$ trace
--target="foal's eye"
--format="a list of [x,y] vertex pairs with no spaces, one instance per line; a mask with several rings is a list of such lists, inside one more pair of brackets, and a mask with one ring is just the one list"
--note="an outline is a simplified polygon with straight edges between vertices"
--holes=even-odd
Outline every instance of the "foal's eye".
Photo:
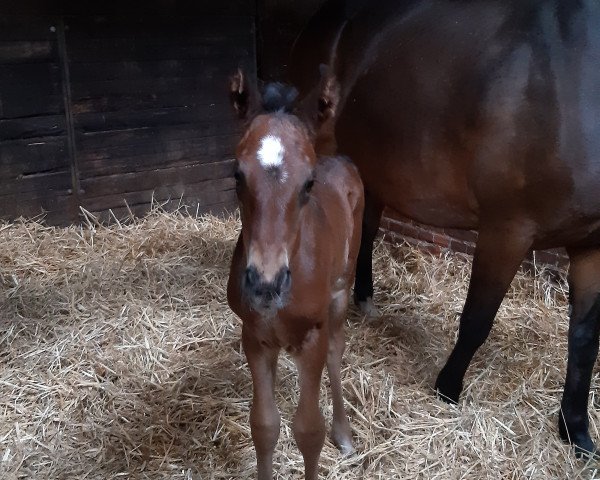
[[239,185],[241,184],[243,179],[243,175],[241,171],[237,170],[236,170],[234,174],[234,176],[236,183],[237,186],[241,186]]
[[300,193],[300,201],[301,205],[305,205],[308,201],[310,197],[309,196],[310,193],[314,185],[314,179],[308,179],[304,184],[302,189]]
[[304,185],[304,191],[306,194],[310,193],[314,185],[314,181],[315,180],[311,179],[307,181],[306,181]]

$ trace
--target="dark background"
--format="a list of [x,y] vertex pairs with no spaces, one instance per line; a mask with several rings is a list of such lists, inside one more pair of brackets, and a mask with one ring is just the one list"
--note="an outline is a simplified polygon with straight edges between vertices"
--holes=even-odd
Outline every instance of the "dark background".
[[147,211],[153,199],[170,207],[185,203],[199,212],[217,213],[236,208],[231,173],[234,146],[242,125],[233,117],[227,94],[228,77],[240,66],[265,79],[277,79],[283,74],[292,42],[322,0],[297,1],[263,0],[194,1],[152,0],[145,2],[102,2],[25,0],[17,3],[0,0],[0,217],[6,219],[43,214],[49,224],[66,224],[80,220],[80,206],[104,219],[110,209],[117,218]]

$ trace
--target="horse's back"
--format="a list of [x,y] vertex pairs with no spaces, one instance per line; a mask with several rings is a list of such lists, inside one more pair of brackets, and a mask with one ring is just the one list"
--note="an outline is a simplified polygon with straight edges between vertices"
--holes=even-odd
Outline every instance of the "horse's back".
[[[422,222],[444,227],[477,228],[483,219],[521,215],[542,226],[539,235],[556,238],[559,230],[570,230],[572,235],[555,241],[571,242],[600,217],[600,200],[593,190],[600,180],[600,4],[594,0],[527,0],[518,2],[509,0],[449,1],[412,0],[407,2],[370,2],[364,10],[346,23],[332,61],[343,91],[336,131],[339,150],[349,155],[359,167],[367,188],[381,201]],[[582,220],[580,225],[572,224],[573,208]]]

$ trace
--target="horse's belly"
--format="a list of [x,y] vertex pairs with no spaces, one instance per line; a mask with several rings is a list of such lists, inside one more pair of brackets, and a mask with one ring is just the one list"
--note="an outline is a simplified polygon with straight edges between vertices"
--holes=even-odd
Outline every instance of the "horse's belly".
[[380,155],[377,162],[377,168],[373,168],[373,160],[359,156],[355,158],[363,177],[363,181],[368,192],[381,203],[403,215],[421,223],[442,228],[476,229],[478,223],[477,204],[464,179],[451,165],[452,158],[439,162],[433,170],[424,169],[422,164],[400,158],[384,158]]

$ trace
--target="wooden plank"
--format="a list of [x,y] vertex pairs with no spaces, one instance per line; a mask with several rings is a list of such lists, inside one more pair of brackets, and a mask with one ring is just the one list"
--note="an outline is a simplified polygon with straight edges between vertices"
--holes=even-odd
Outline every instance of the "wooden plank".
[[96,42],[68,40],[69,59],[71,63],[90,63],[120,61],[151,61],[174,60],[188,61],[201,60],[217,60],[221,59],[227,61],[229,56],[238,57],[250,57],[250,41],[253,37],[249,35],[244,35],[237,38],[227,38],[220,42],[208,42],[206,39],[193,44],[170,44],[160,43],[158,38],[151,44],[133,41],[118,43],[111,45],[105,40],[100,40]]
[[236,15],[180,15],[174,14],[161,16],[157,15],[104,15],[67,16],[65,20],[70,37],[87,40],[101,39],[120,40],[125,39],[157,45],[163,45],[162,39],[168,44],[178,43],[192,45],[204,39],[214,38],[227,39],[245,32],[252,33],[254,26],[254,16],[237,13]]
[[148,143],[158,144],[162,142],[169,142],[179,140],[213,136],[218,134],[223,135],[233,134],[239,131],[240,125],[228,119],[215,119],[193,124],[174,126],[148,127],[142,128],[78,134],[76,140],[78,151],[91,151],[98,150],[112,146],[141,145]]
[[[5,40],[6,37],[14,36],[15,30],[19,33],[19,37],[25,37],[27,29],[31,26],[33,30],[31,34],[32,38],[39,36],[36,32],[36,26],[40,19],[16,17],[19,22],[15,27],[13,23],[7,31],[0,30],[0,119],[4,119],[61,113],[63,109],[62,88],[55,38],[47,40]],[[6,26],[8,20],[4,18],[1,23]],[[50,32],[48,36],[55,37],[55,32]],[[48,22],[47,18],[44,23]]]
[[9,140],[56,136],[62,136],[66,134],[66,128],[64,115],[49,115],[41,116],[29,117],[5,120],[0,120],[0,149],[3,142]]
[[42,111],[45,107],[44,99],[58,96],[62,94],[62,88],[59,78],[42,78],[37,81],[30,79],[26,82],[20,83],[14,83],[2,85],[2,90],[0,90],[0,98],[2,102],[11,103],[21,101],[29,102],[33,99],[40,100]]
[[84,196],[82,202],[87,211],[98,211],[127,206],[150,203],[153,201],[160,202],[171,200],[181,201],[185,204],[187,200],[199,201],[204,204],[213,204],[235,200],[235,182],[233,178],[218,179],[186,184],[166,184],[160,185],[155,188],[95,197]]
[[67,146],[65,137],[50,137],[48,138],[36,138],[24,140],[17,140],[0,144],[0,178],[4,181],[28,174],[39,172],[49,172],[67,168],[69,163],[68,158]]
[[80,150],[82,162],[100,160],[116,161],[120,158],[129,159],[134,163],[137,156],[160,155],[167,161],[169,152],[174,152],[174,160],[179,158],[179,153],[195,152],[199,155],[206,155],[215,154],[222,150],[233,154],[241,136],[241,121],[232,126],[238,130],[234,133],[219,134],[203,136],[203,135],[179,138],[154,142],[138,142],[119,144],[108,144],[95,149]]
[[75,203],[73,197],[65,192],[43,192],[43,194],[38,196],[25,196],[22,194],[4,195],[0,196],[0,218],[7,220],[11,220],[22,216],[23,217],[29,219],[42,217],[48,225],[67,225],[77,219],[77,212]]
[[117,14],[124,15],[170,15],[177,14],[181,15],[218,14],[254,14],[256,3],[252,0],[230,0],[221,2],[200,0],[147,0],[143,2],[132,1],[128,2],[121,0],[105,0],[101,2],[94,2],[78,0],[20,0],[16,2],[0,2],[0,14],[41,15],[99,15],[108,14],[113,15]]
[[[5,15],[0,15],[0,40],[22,41],[43,40],[53,40],[56,36],[56,18],[52,17],[36,15],[14,15],[9,14]],[[8,2],[13,4],[15,2]]]
[[[148,110],[156,108],[171,107],[181,107],[207,105],[213,102],[219,103],[223,97],[227,96],[226,88],[222,88],[218,93],[212,90],[187,91],[167,91],[159,93],[133,94],[126,95],[112,94],[105,94],[79,98],[74,100],[73,110],[75,114],[94,112],[107,112],[129,110]],[[223,79],[227,76],[223,74]],[[224,85],[228,85],[225,81]]]
[[0,91],[0,118],[5,119],[38,115],[56,114],[64,111],[64,105],[61,94],[49,94],[30,88],[26,91],[21,91],[21,94],[6,95],[5,92]]
[[142,96],[146,94],[155,95],[176,91],[185,92],[203,91],[214,95],[218,92],[226,92],[228,75],[236,70],[236,63],[234,62],[219,69],[212,67],[207,68],[209,76],[203,77],[200,72],[190,77],[178,78],[140,78],[130,81],[126,78],[117,80],[81,83],[74,78],[72,82],[72,93],[74,102],[83,97],[94,97],[108,95],[117,95]]
[[126,192],[157,189],[162,185],[183,185],[224,178],[233,175],[234,161],[229,160],[213,163],[192,165],[181,167],[158,169],[141,173],[133,173],[119,174],[81,179],[81,186],[84,191],[85,199],[104,195],[119,194]]
[[136,59],[132,60],[113,60],[98,62],[70,63],[71,76],[76,83],[85,84],[91,82],[122,81],[134,81],[155,78],[186,78],[199,76],[203,77],[212,76],[225,70],[237,59],[248,55],[248,45],[239,45],[226,44],[216,46],[200,58],[187,60],[173,59],[158,60],[154,58],[147,60]]
[[10,118],[60,113],[63,111],[62,98],[62,89],[58,80],[54,81],[47,79],[49,81],[40,81],[33,86],[32,84],[15,84],[4,86],[0,91],[0,117],[5,119]]
[[42,40],[26,41],[12,41],[0,40],[0,64],[19,63],[30,63],[54,61],[57,56],[56,43],[51,41]]
[[77,114],[75,120],[75,126],[79,132],[84,133],[126,129],[131,128],[160,127],[167,127],[185,125],[191,125],[199,122],[233,120],[231,105],[222,103],[207,105],[191,105],[129,111],[125,110],[99,113],[87,113]]
[[48,62],[46,63],[20,64],[8,64],[0,66],[0,91],[9,85],[20,84],[24,84],[35,85],[43,80],[48,82],[48,79],[58,80],[60,77],[60,68],[58,63],[54,62]]
[[[12,179],[3,179],[3,184],[1,189],[2,195],[23,194],[29,194],[36,191],[39,195],[46,194],[50,195],[54,191],[67,193],[71,188],[71,173],[69,168],[49,172],[42,172],[38,173],[24,174]],[[25,198],[29,195],[22,195]]]
[[239,136],[238,134],[194,139],[183,139],[179,141],[110,148],[91,152],[80,152],[79,161],[81,176],[85,178],[95,176],[131,172],[139,172],[167,166],[171,167],[203,163],[209,163],[232,157]]

